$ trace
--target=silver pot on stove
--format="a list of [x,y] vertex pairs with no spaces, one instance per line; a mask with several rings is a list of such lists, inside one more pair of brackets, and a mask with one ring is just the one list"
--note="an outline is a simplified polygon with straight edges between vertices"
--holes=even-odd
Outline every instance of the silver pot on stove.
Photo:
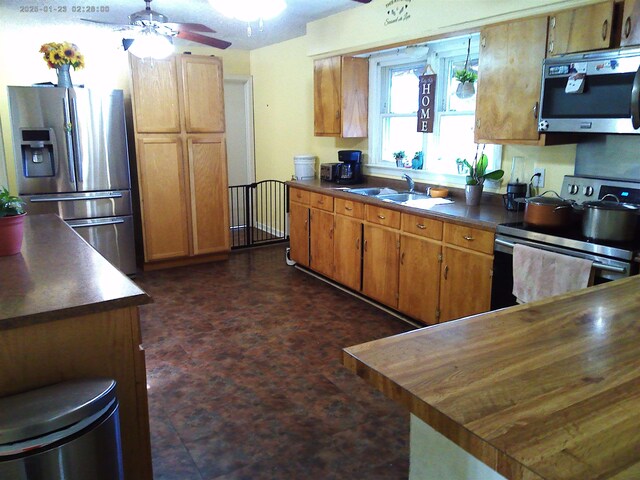
[[634,239],[637,233],[639,208],[635,205],[631,204],[623,203],[613,194],[607,194],[600,200],[584,202],[580,205],[576,205],[573,207],[581,210],[583,215],[582,222],[582,234],[589,239],[621,242],[630,241]]

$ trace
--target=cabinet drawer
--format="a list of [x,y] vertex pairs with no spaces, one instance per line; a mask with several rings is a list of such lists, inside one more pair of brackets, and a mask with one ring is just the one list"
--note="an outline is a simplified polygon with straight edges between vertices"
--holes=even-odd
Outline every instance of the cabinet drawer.
[[362,219],[364,218],[364,204],[345,199],[335,198],[335,212],[339,214],[355,218]]
[[494,248],[494,233],[492,232],[455,224],[444,223],[444,242],[487,254],[493,254]]
[[393,228],[399,229],[401,216],[400,212],[372,205],[365,205],[365,219],[369,222]]
[[443,222],[435,219],[426,218],[414,215],[403,213],[402,216],[402,230],[405,232],[436,240],[442,240]]
[[290,188],[290,200],[301,204],[308,205],[309,203],[310,192],[305,190],[301,190],[296,188]]
[[330,196],[317,193],[313,192],[310,192],[309,197],[309,202],[310,206],[326,211],[333,212],[333,206],[334,198]]

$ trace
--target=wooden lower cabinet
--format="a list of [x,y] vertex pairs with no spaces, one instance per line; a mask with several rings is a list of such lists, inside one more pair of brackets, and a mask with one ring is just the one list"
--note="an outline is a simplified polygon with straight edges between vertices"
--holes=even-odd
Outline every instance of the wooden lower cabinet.
[[334,262],[333,257],[334,247],[333,232],[334,214],[323,210],[311,208],[309,214],[310,236],[309,267],[321,274],[329,277],[333,277],[333,268]]
[[397,308],[398,302],[398,279],[399,257],[399,239],[400,235],[398,231],[372,225],[364,224],[363,279],[363,287],[362,292],[369,297],[393,308]]
[[173,135],[151,135],[139,137],[137,141],[138,162],[145,257],[146,261],[161,260],[189,255],[188,209],[185,199],[187,195],[185,166],[183,148],[180,137]]
[[493,260],[492,256],[481,254],[466,250],[443,246],[443,260],[441,274],[440,306],[441,316],[440,321],[442,322],[490,310],[491,304],[491,289]]
[[309,209],[306,205],[290,202],[290,259],[305,267],[309,267]]
[[354,290],[361,291],[362,257],[362,221],[345,216],[339,215],[335,215],[334,240],[334,273],[333,278],[338,282]]
[[398,310],[426,324],[434,324],[439,322],[439,292],[442,245],[438,243],[402,234],[400,244],[399,287]]

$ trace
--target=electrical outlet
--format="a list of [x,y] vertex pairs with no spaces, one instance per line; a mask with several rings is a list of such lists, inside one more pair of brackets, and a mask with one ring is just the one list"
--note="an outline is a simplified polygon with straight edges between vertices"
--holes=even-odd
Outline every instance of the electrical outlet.
[[533,170],[533,174],[535,175],[539,173],[541,175],[538,177],[534,177],[532,182],[533,186],[537,188],[541,188],[544,187],[545,183],[545,169],[543,168],[534,168]]

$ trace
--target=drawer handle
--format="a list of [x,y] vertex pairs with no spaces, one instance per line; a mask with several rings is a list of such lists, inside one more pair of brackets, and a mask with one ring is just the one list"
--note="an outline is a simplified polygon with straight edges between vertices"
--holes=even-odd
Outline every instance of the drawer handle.
[[423,224],[421,224],[417,223],[416,225],[419,229],[423,229],[423,230],[427,227]]
[[345,210],[347,211],[351,211],[354,209],[348,206],[345,206]]
[[324,204],[324,199],[320,199],[316,202],[319,204]]
[[464,239],[468,241],[472,241],[474,240],[473,236],[469,235],[467,235],[463,236]]
[[386,217],[384,215],[378,214],[377,217],[382,220],[384,220]]

